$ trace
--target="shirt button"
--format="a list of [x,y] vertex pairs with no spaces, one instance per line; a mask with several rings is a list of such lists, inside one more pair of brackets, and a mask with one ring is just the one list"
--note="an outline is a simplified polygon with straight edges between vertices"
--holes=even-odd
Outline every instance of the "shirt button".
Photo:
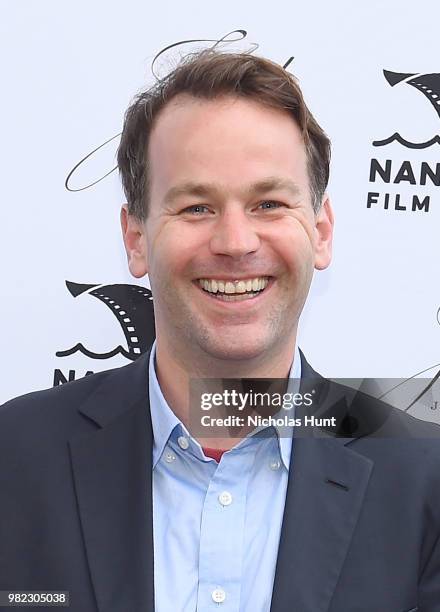
[[188,439],[184,436],[180,436],[177,441],[178,441],[179,446],[184,450],[188,449],[189,445],[189,443]]
[[219,603],[223,603],[226,598],[226,594],[224,590],[220,588],[216,588],[212,593],[212,598],[214,602]]
[[176,456],[171,452],[167,451],[165,454],[165,461],[168,463],[172,463],[176,458]]
[[232,495],[227,491],[223,491],[218,497],[219,501],[223,506],[227,506],[231,504],[232,502]]
[[274,460],[270,462],[270,469],[274,471],[278,470],[279,469],[281,464],[279,460]]

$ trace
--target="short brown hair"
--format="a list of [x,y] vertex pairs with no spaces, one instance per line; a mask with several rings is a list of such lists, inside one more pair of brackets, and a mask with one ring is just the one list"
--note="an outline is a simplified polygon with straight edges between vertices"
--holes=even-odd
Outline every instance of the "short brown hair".
[[269,60],[246,53],[223,53],[212,50],[206,50],[186,56],[172,72],[149,89],[137,95],[126,112],[122,135],[117,156],[119,170],[130,213],[140,220],[146,219],[149,182],[148,141],[155,119],[168,102],[180,94],[188,94],[196,98],[209,100],[226,95],[250,98],[270,107],[288,111],[296,121],[302,133],[306,149],[311,193],[314,211],[318,211],[329,180],[330,141],[307,107],[300,88],[295,78],[279,65]]

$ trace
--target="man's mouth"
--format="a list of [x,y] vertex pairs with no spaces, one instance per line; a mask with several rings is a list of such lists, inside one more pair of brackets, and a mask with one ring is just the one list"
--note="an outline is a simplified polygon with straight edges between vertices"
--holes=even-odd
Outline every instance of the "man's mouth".
[[208,279],[198,279],[198,283],[202,290],[209,294],[214,298],[224,301],[241,301],[254,298],[262,293],[266,288],[270,281],[270,277],[265,276],[263,277],[255,277],[246,279],[234,280]]

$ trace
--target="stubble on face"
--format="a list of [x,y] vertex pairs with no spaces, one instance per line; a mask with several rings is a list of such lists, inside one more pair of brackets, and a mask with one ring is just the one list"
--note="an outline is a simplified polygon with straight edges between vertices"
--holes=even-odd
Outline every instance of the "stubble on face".
[[184,362],[197,351],[206,364],[219,361],[236,362],[252,359],[257,359],[264,354],[266,358],[271,354],[275,355],[281,350],[286,339],[296,335],[297,325],[296,314],[302,310],[303,302],[298,302],[293,293],[289,299],[281,300],[270,307],[265,314],[265,320],[260,325],[264,330],[264,335],[255,336],[253,343],[249,337],[244,345],[240,328],[247,324],[243,317],[234,322],[233,316],[228,317],[228,326],[223,327],[210,324],[191,307],[191,298],[176,291],[163,275],[158,287],[157,281],[153,287],[153,295],[162,295],[160,301],[154,303],[158,327],[166,325],[169,330],[167,338],[170,349]]

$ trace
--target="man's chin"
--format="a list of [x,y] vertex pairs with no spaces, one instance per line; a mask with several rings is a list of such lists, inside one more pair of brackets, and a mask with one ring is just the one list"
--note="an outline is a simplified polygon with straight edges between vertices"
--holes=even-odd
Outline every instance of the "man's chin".
[[219,340],[218,338],[211,342],[202,342],[202,349],[212,358],[217,360],[234,361],[246,361],[259,358],[262,354],[267,353],[268,348],[268,343],[259,338],[250,340],[241,338],[238,334],[234,339],[227,339]]

